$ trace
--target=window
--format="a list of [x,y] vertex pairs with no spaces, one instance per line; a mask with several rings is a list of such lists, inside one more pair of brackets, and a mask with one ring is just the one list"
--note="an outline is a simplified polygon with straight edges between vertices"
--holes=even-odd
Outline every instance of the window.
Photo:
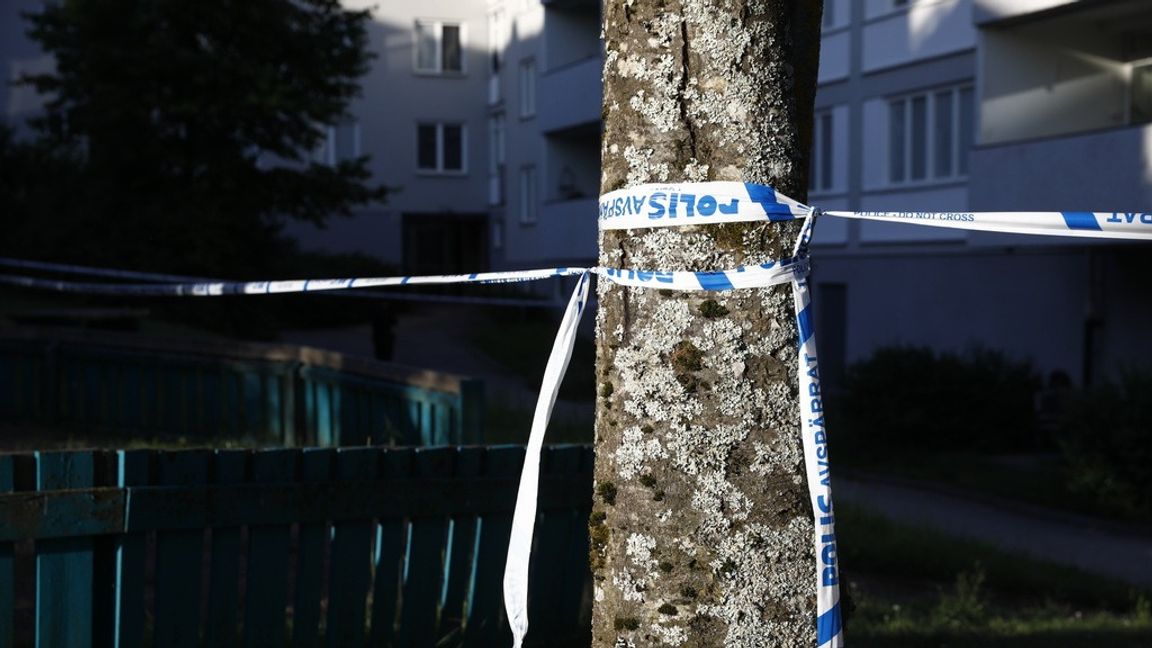
[[433,74],[456,74],[463,73],[463,26],[458,23],[424,20],[418,20],[415,25],[415,68],[417,72]]
[[831,111],[818,111],[815,115],[813,127],[813,139],[810,160],[811,165],[809,177],[809,192],[831,191],[835,185],[833,174],[833,116]]
[[358,122],[354,120],[347,120],[337,124],[325,127],[325,137],[313,152],[313,160],[318,163],[333,166],[343,161],[352,160],[360,156],[360,127]]
[[520,117],[530,117],[535,115],[536,111],[536,65],[534,59],[525,59],[520,65],[519,83],[520,93]]
[[441,123],[419,124],[417,128],[417,170],[429,172],[461,174],[466,172],[465,160],[467,151],[465,126],[461,124]]
[[889,181],[893,184],[918,183],[954,179],[966,176],[968,171],[968,150],[973,138],[974,126],[973,90],[971,86],[961,86],[897,98],[889,101],[889,131],[888,135]]
[[825,29],[833,28],[836,24],[836,16],[835,12],[836,6],[836,0],[826,0],[823,4],[822,27]]
[[1130,101],[1130,122],[1134,124],[1146,123],[1152,121],[1152,62],[1146,62],[1139,65],[1134,65],[1131,72]]
[[504,190],[505,143],[505,120],[503,112],[491,115],[489,119],[489,205],[501,205],[505,203]]
[[537,220],[537,187],[536,168],[533,166],[523,166],[520,171],[520,222],[523,224],[534,224]]

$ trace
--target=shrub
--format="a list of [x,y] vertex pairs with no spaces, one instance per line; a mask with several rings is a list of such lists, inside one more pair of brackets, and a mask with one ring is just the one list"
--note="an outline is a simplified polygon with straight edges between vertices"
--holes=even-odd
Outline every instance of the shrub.
[[1109,383],[1087,391],[1074,401],[1068,411],[1059,443],[1070,473],[1069,487],[1075,492],[1092,496],[1105,508],[1116,513],[1138,516],[1152,513],[1152,425],[1152,371],[1124,371],[1118,383]]
[[1034,394],[1041,381],[1029,362],[1012,360],[998,351],[978,348],[959,354],[947,352],[938,353],[925,347],[886,347],[877,350],[872,357],[847,368],[844,392],[832,400],[833,414],[832,429],[844,437],[837,439],[849,452],[858,456],[925,451],[1015,451],[1034,445]]

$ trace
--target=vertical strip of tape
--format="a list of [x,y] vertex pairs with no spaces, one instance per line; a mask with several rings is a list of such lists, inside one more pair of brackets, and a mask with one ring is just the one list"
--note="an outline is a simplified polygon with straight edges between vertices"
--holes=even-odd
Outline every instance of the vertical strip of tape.
[[844,645],[840,612],[839,573],[834,524],[826,428],[814,329],[812,324],[811,301],[807,279],[802,278],[793,282],[793,295],[799,335],[798,354],[798,376],[801,430],[807,480],[814,519],[814,543],[816,560],[817,614],[817,648],[840,648]]
[[516,500],[503,582],[505,608],[514,639],[514,648],[520,648],[528,629],[528,612],[527,608],[529,561],[537,509],[540,461],[543,439],[561,382],[570,360],[580,319],[587,303],[589,272],[584,272],[580,277],[566,309],[547,364],[534,415]]

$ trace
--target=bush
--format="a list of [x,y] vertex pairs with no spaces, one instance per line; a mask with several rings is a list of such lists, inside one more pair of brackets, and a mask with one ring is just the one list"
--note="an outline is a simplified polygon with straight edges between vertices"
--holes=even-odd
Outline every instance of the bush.
[[977,348],[961,354],[934,351],[923,347],[886,347],[877,350],[873,356],[848,368],[843,393],[832,399],[833,414],[832,429],[843,436],[837,440],[850,454],[858,456],[927,451],[1017,451],[1035,446],[1033,396],[1040,383],[1039,377],[1028,362],[1011,360],[1000,352]]
[[1122,374],[1119,383],[1110,383],[1083,393],[1069,408],[1059,443],[1070,473],[1069,487],[1075,492],[1092,496],[1106,509],[1112,512],[1133,516],[1152,514],[1152,424],[1152,371],[1129,371]]

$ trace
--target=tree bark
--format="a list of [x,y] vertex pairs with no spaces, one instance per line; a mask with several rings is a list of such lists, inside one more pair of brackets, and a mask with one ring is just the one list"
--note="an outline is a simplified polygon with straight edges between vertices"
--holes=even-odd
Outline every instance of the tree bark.
[[[592,644],[597,647],[662,646],[815,646],[816,587],[813,525],[801,448],[796,374],[797,330],[788,287],[703,293],[619,287],[600,280],[598,290],[596,455],[594,509],[589,524],[595,595]],[[601,193],[648,182],[731,180],[768,184],[801,201],[805,200],[821,11],[821,0],[606,0],[604,11],[605,63]],[[740,223],[736,224],[601,232],[599,262],[606,267],[652,270],[721,270],[788,257],[799,223]]]

